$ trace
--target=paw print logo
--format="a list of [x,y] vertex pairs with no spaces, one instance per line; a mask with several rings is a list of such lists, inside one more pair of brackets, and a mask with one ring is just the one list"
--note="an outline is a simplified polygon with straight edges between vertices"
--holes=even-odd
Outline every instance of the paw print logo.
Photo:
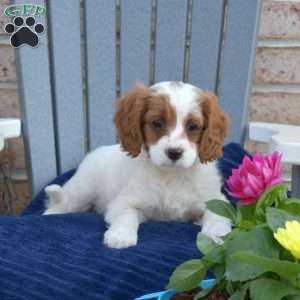
[[31,16],[25,19],[21,17],[16,17],[13,21],[13,23],[10,23],[6,24],[5,28],[4,28],[7,33],[12,34],[11,37],[11,45],[16,48],[24,44],[26,44],[32,47],[38,46],[39,38],[38,34],[42,34],[43,33],[45,29],[43,24],[39,23],[36,24],[35,18]]

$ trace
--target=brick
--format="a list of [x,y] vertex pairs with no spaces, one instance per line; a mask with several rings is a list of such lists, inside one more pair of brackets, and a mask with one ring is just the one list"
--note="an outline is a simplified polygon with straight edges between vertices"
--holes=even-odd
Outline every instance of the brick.
[[[5,7],[10,5],[11,4],[11,0],[0,0],[0,8],[1,6],[5,8]],[[3,11],[0,12],[3,14]]]
[[264,83],[271,83],[300,84],[300,47],[288,47],[284,48],[280,47],[261,47],[257,49],[255,66],[254,71],[254,82],[259,84]]
[[16,81],[16,71],[15,60],[14,49],[9,45],[0,45],[0,82],[2,81],[3,82]]
[[6,142],[8,143],[8,148],[9,152],[13,154],[15,158],[14,167],[17,169],[25,169],[26,167],[26,162],[24,146],[23,139],[24,138],[20,137],[18,138],[10,139]]
[[250,120],[253,121],[274,122],[279,123],[296,125],[300,125],[300,93],[294,93],[272,92],[264,93],[258,92],[260,93],[253,93],[250,103],[250,113],[249,111]]
[[7,6],[10,5],[10,1],[8,0],[0,0],[0,34],[6,34],[4,30],[4,26],[9,22],[10,22],[10,18],[5,16],[4,15],[4,11]]
[[7,6],[11,4],[11,2],[10,4],[11,0],[0,0],[0,5],[5,6]]
[[28,204],[30,199],[29,191],[27,182],[17,182],[15,183],[17,195],[17,199],[18,200],[14,201],[13,206],[14,214],[18,214],[22,213]]
[[263,1],[262,11],[259,35],[261,39],[300,39],[300,5],[299,1]]
[[24,146],[22,137],[17,137],[19,138],[9,139],[6,142],[6,146],[5,150],[0,151],[0,165],[4,163],[9,163],[9,165],[16,169],[23,170],[25,170],[26,166],[24,150]]
[[0,89],[0,118],[7,117],[20,117],[19,97],[17,89]]
[[[12,200],[13,213],[15,214],[19,214],[24,210],[27,205],[29,201],[29,195],[28,186],[27,182],[24,182],[14,181],[14,184],[17,195],[17,197],[13,199]],[[7,208],[5,204],[1,200],[0,205],[0,214],[7,214]]]

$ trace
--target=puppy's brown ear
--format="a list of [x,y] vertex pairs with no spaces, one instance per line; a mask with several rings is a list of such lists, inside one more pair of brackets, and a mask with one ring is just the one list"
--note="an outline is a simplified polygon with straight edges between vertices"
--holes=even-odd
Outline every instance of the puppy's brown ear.
[[226,113],[222,111],[218,103],[218,99],[216,95],[210,92],[205,92],[201,96],[201,103],[202,111],[204,118],[204,131],[200,139],[198,147],[200,161],[204,163],[218,159],[222,154],[222,146],[228,134],[229,130],[229,119]]
[[128,154],[134,157],[138,156],[141,150],[143,142],[142,122],[142,118],[146,108],[146,100],[150,94],[149,89],[144,86],[139,84],[131,91],[125,96],[119,99],[114,119],[115,125],[116,126],[119,140],[123,149],[128,152]]

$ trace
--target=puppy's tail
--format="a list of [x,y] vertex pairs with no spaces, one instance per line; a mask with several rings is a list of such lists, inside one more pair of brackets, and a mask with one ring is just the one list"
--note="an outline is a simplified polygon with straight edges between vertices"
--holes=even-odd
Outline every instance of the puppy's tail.
[[47,186],[45,189],[45,191],[48,197],[47,197],[45,205],[47,208],[47,209],[44,214],[50,214],[55,212],[52,212],[53,208],[60,206],[63,204],[63,190],[61,186],[53,184],[54,185]]

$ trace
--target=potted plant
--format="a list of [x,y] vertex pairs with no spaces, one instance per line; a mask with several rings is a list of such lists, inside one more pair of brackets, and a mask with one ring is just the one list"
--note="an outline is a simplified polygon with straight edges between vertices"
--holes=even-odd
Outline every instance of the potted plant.
[[[223,244],[216,244],[213,240],[201,233],[197,237],[197,246],[202,254],[201,258],[187,261],[176,268],[169,281],[168,290],[153,297],[140,299],[183,300],[198,300],[202,299],[219,300],[229,299],[234,300],[300,300],[300,229],[300,200],[288,197],[288,186],[283,182],[282,175],[281,155],[276,152],[270,155],[257,154],[250,158],[246,156],[238,169],[233,170],[231,176],[226,183],[227,192],[238,200],[236,206],[217,199],[210,200],[207,204],[208,209],[217,214],[228,218],[232,221],[233,229],[224,239]],[[211,271],[216,279],[208,281],[204,280],[207,276]]]
[[[186,291],[195,289],[200,281],[204,279],[210,269],[216,278],[211,286],[198,291],[189,298],[182,299],[192,299],[269,300],[279,300],[283,299],[296,300],[300,299],[300,252],[300,199],[288,198],[288,186],[283,182],[282,175],[281,156],[276,152],[270,155],[256,154],[252,159],[245,157],[240,167],[232,172],[232,176],[226,182],[227,190],[230,195],[240,199],[236,207],[221,200],[212,200],[207,203],[207,208],[219,215],[229,218],[234,226],[233,231],[224,238],[224,243],[220,245],[201,233],[197,236],[197,246],[204,256],[200,259],[190,260],[177,267],[170,279],[168,287],[181,291]],[[180,293],[169,299],[181,299]]]

